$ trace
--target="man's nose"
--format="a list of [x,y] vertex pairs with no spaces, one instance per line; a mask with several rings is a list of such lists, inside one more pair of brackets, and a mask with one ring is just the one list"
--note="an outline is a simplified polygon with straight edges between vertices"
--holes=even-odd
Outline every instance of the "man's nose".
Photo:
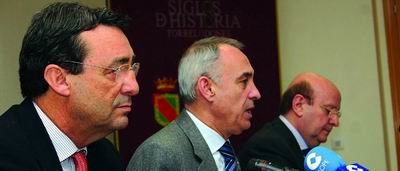
[[137,80],[136,73],[134,72],[130,72],[126,74],[126,77],[124,77],[121,90],[121,94],[127,95],[129,96],[133,96],[138,94],[139,92],[139,86]]
[[339,125],[339,121],[340,119],[338,115],[331,115],[329,121],[329,123],[335,126],[336,127],[340,126]]
[[249,98],[253,100],[257,100],[261,98],[261,95],[259,91],[253,82],[253,87],[249,94]]

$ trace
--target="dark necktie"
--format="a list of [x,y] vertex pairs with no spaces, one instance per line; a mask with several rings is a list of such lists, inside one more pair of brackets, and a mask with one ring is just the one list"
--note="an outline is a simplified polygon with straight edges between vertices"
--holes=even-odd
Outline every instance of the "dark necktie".
[[88,171],[88,168],[86,156],[84,151],[82,150],[83,151],[79,151],[75,153],[71,156],[74,162],[75,166],[75,171]]
[[225,164],[224,170],[227,171],[236,171],[237,166],[236,162],[236,158],[234,154],[233,148],[232,147],[228,141],[226,141],[224,145],[218,150],[224,158]]
[[312,148],[309,148],[302,150],[304,156],[306,156],[311,149]]

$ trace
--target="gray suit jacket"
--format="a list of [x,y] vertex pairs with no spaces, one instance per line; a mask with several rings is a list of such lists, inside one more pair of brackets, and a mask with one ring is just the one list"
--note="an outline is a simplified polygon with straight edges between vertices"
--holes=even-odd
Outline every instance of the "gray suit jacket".
[[136,170],[140,171],[155,170],[192,171],[196,170],[207,171],[216,171],[217,167],[207,144],[198,129],[185,111],[183,111],[178,118],[149,138],[140,145],[132,157],[128,165],[127,170],[131,171]]

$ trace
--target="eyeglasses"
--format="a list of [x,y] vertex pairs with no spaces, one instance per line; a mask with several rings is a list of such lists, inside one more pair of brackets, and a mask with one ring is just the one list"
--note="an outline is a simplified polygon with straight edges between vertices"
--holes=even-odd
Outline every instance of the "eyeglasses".
[[106,67],[92,64],[88,64],[74,61],[67,60],[63,62],[77,64],[93,67],[104,69],[109,71],[105,72],[111,74],[115,74],[115,80],[117,81],[122,79],[124,75],[126,75],[131,69],[135,74],[135,76],[137,76],[140,68],[140,63],[136,62],[131,65],[129,64],[123,64],[119,66],[115,67]]
[[334,115],[335,115],[339,118],[340,118],[342,113],[336,109],[331,108],[333,107],[321,105],[320,106],[328,115],[330,117]]

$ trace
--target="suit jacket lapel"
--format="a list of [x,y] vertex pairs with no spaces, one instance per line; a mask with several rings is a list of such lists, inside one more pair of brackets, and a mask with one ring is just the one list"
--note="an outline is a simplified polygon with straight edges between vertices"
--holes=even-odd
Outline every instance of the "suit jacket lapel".
[[284,136],[289,144],[289,146],[292,150],[295,156],[296,163],[302,167],[303,161],[304,161],[304,157],[303,153],[300,148],[299,144],[298,144],[296,139],[292,133],[289,129],[280,119],[276,119],[277,125],[278,125],[278,129],[280,129],[280,131],[279,131],[283,138]]
[[33,152],[32,157],[37,159],[38,164],[42,167],[43,170],[62,170],[57,154],[49,136],[34,107],[31,99],[26,99],[21,103],[20,107],[15,114],[21,124],[21,128],[23,129],[30,144]]
[[185,111],[183,111],[177,119],[176,121],[178,125],[182,128],[182,130],[188,138],[193,146],[194,154],[199,157],[201,161],[198,170],[217,170],[217,166],[216,165],[213,157],[206,142],[198,129]]

